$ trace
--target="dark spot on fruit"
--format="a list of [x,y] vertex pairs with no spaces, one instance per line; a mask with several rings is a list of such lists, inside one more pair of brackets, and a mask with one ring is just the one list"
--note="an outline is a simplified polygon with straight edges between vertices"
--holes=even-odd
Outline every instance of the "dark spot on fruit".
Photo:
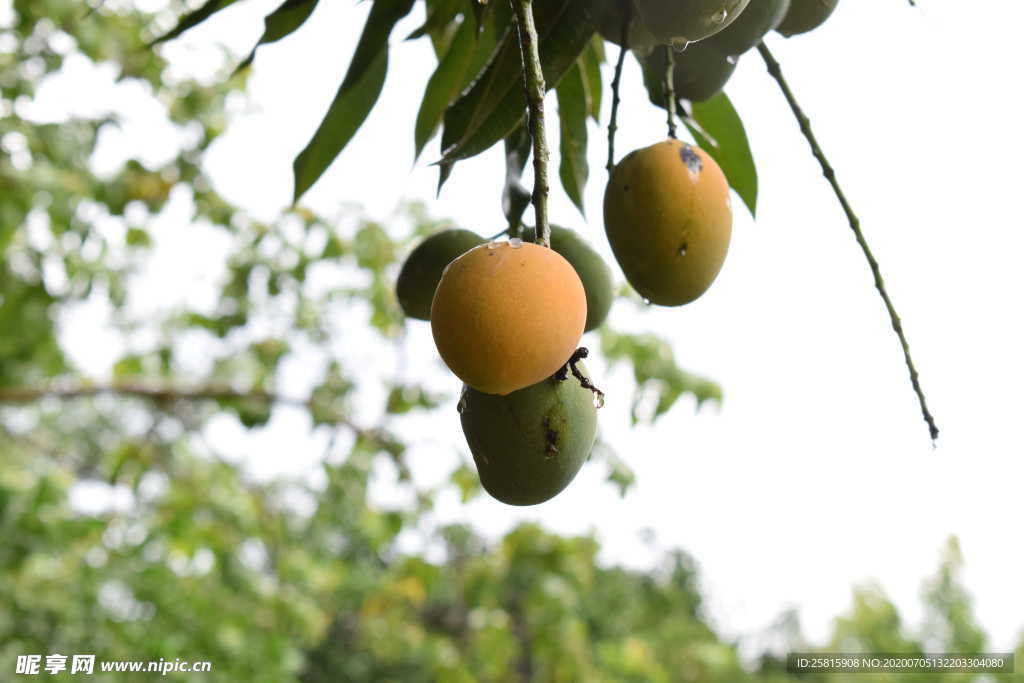
[[558,444],[559,434],[556,430],[552,428],[549,417],[546,416],[542,422],[545,433],[545,444],[546,442],[545,453],[546,457],[551,458],[556,456],[559,452]]
[[689,169],[691,173],[698,175],[703,171],[703,164],[701,158],[693,149],[689,144],[684,144],[680,150],[679,154],[682,161]]
[[629,184],[625,184],[623,188],[624,191],[629,191],[630,187],[630,185]]

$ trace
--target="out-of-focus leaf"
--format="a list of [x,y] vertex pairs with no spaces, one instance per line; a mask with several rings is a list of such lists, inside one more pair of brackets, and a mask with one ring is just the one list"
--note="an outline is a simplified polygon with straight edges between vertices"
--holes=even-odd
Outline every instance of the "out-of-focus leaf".
[[388,67],[388,39],[395,24],[412,9],[413,0],[375,0],[346,75],[325,117],[311,140],[295,160],[293,167],[295,180],[294,201],[315,183],[351,139],[373,107],[382,89]]
[[[601,333],[601,348],[611,364],[627,359],[632,364],[637,388],[633,401],[632,418],[634,424],[643,420],[652,423],[670,410],[678,399],[686,393],[696,397],[698,409],[709,399],[721,403],[723,391],[715,382],[684,371],[677,364],[672,349],[666,341],[652,334],[631,334],[614,332],[605,326]],[[653,408],[645,415],[641,415],[640,406],[646,399],[653,399]]]
[[259,46],[275,42],[286,37],[299,28],[309,17],[317,6],[318,0],[284,0],[286,1],[270,14],[266,16],[264,21],[265,27],[263,34],[248,56],[236,69],[236,73],[248,67],[252,62]]
[[446,109],[472,79],[483,67],[495,48],[497,37],[495,24],[490,22],[484,34],[477,36],[471,21],[463,20],[455,34],[451,43],[428,82],[420,107],[415,126],[415,153],[417,158],[425,145],[436,133]]
[[478,475],[472,468],[462,465],[451,473],[450,477],[451,481],[459,490],[462,502],[465,503],[476,497],[482,490]]
[[[514,30],[509,30],[502,38],[495,56],[483,74],[464,95],[449,108],[444,117],[444,134],[442,140],[443,163],[450,163],[479,154],[509,134],[523,118],[526,110],[520,49]],[[535,3],[535,20],[537,27],[543,74],[547,88],[555,87],[583,50],[594,33],[597,20],[606,9],[604,0],[596,2],[589,0],[543,0]]]
[[725,93],[721,93],[706,101],[693,104],[691,115],[697,126],[686,120],[687,126],[699,146],[705,149],[721,167],[730,184],[747,206],[752,216],[756,216],[756,207],[758,191],[758,180],[756,167],[742,121]]
[[195,10],[186,14],[182,17],[174,28],[154,40],[150,43],[150,47],[177,37],[189,29],[201,23],[214,14],[233,4],[237,0],[208,0],[204,4]]
[[560,125],[560,154],[561,160],[559,173],[562,184],[567,194],[580,211],[584,213],[583,195],[589,172],[587,161],[587,116],[588,112],[587,87],[579,61],[567,73],[557,87],[557,94]]
[[532,195],[521,183],[522,172],[531,153],[532,141],[525,125],[521,125],[505,139],[506,163],[506,177],[502,200],[504,213],[510,227],[515,227],[519,225],[523,215],[531,201]]

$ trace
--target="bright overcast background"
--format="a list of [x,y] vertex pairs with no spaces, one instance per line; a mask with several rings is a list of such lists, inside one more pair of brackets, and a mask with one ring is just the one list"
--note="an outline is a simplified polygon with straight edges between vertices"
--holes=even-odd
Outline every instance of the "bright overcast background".
[[[1024,536],[1020,529],[1024,466],[1022,435],[1024,235],[1020,210],[1024,142],[1019,76],[1024,3],[1008,0],[921,0],[915,10],[904,0],[847,0],[821,30],[791,39],[767,38],[861,219],[904,323],[941,436],[933,449],[887,316],[849,227],[780,94],[756,52],[744,56],[727,90],[744,120],[759,168],[761,189],[756,223],[736,196],[732,250],[718,281],[702,299],[681,309],[644,309],[622,301],[611,312],[615,328],[668,335],[682,367],[718,380],[725,389],[725,404],[697,411],[686,399],[653,427],[629,427],[629,369],[591,365],[610,397],[601,415],[603,436],[636,471],[638,484],[623,501],[591,466],[556,500],[536,508],[513,509],[483,497],[464,507],[454,495],[441,498],[438,519],[470,519],[491,537],[528,518],[564,533],[595,532],[603,542],[603,561],[648,567],[665,548],[684,548],[699,560],[712,618],[728,635],[755,637],[786,607],[796,607],[811,638],[824,639],[832,618],[848,607],[853,584],[878,581],[913,624],[920,618],[920,583],[936,570],[945,538],[957,534],[966,559],[966,579],[995,650],[1012,648],[1024,626]],[[221,193],[261,217],[272,220],[292,198],[291,161],[313,133],[343,76],[369,5],[325,1],[299,33],[258,53],[245,100],[236,101],[227,134],[211,150],[206,163]],[[437,140],[413,166],[412,123],[435,60],[426,41],[400,42],[422,19],[419,5],[394,33],[390,75],[371,118],[302,203],[333,216],[340,202],[360,202],[371,216],[386,221],[401,199],[427,199],[431,213],[486,235],[500,231],[501,149],[458,165],[440,197],[435,200]],[[42,90],[33,110],[38,119],[108,108],[128,111],[126,127],[106,135],[95,163],[110,168],[128,154],[159,161],[172,152],[181,132],[160,123],[158,105],[137,85],[114,86],[109,72],[75,63]],[[187,199],[179,198],[158,222],[159,253],[142,291],[154,306],[167,305],[216,279],[224,265],[215,234],[187,223]],[[209,436],[262,476],[311,468],[323,451],[322,435],[310,437],[307,417],[281,408],[267,428],[247,433],[226,417]],[[253,45],[274,0],[252,0],[231,8],[164,49],[177,69],[212,79]],[[605,133],[593,125],[585,221],[555,185],[551,201],[553,222],[578,228],[613,264],[601,224]],[[617,148],[621,154],[664,138],[664,113],[648,104],[636,62],[627,59]],[[420,426],[421,447],[409,455],[418,482],[437,480],[462,446],[454,404]],[[105,372],[114,355],[88,306],[67,327],[83,366]],[[411,322],[409,368],[454,395],[457,382],[440,371],[427,325]],[[347,344],[373,368],[372,338],[354,317]],[[385,467],[375,491],[382,502],[397,497]],[[301,366],[284,385],[304,389]]]

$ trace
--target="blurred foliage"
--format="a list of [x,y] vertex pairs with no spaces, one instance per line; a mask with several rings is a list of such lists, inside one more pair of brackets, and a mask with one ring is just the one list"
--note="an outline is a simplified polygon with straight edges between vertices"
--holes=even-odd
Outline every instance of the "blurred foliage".
[[[227,63],[220,86],[172,76],[160,52],[145,47],[186,8],[173,2],[154,16],[110,0],[91,13],[72,0],[14,1],[9,25],[0,25],[0,545],[0,676],[6,681],[18,653],[96,653],[100,659],[211,659],[210,682],[363,681],[786,681],[777,653],[806,644],[792,619],[769,654],[743,662],[737,644],[718,636],[703,606],[697,563],[683,553],[671,553],[652,571],[635,571],[602,564],[593,537],[561,537],[527,524],[498,539],[484,539],[470,526],[438,525],[432,514],[437,496],[454,493],[467,502],[481,493],[465,457],[434,488],[417,485],[406,461],[425,420],[436,421],[454,400],[441,389],[380,367],[358,353],[369,346],[400,362],[409,332],[391,291],[396,265],[414,240],[440,225],[415,204],[380,223],[349,209],[326,218],[297,207],[267,225],[223,200],[201,168],[203,153],[225,127],[224,101],[243,83]],[[104,128],[119,126],[119,111],[41,122],[24,113],[39,87],[72,57],[113,68],[117,81],[142,84],[174,125],[192,130],[172,159],[154,168],[133,156],[112,172],[98,173],[92,162]],[[960,552],[954,545],[924,595],[928,618],[921,634],[904,625],[891,602],[875,588],[857,589],[852,610],[837,620],[830,648],[909,651],[982,649],[986,642],[962,584]],[[157,310],[133,299],[164,238],[154,223],[174,195],[187,200],[190,237],[224,244],[217,290],[209,299]],[[631,364],[638,390],[633,419],[651,420],[668,412],[682,395],[721,400],[717,385],[679,369],[668,344],[656,336],[604,331],[601,345],[606,361]],[[300,410],[324,451],[301,476],[257,479],[244,458],[220,451],[210,434],[226,422],[253,435],[286,410]],[[104,371],[80,368],[70,317],[85,307],[115,357]],[[605,467],[611,484],[625,493],[634,479],[626,461],[603,448],[590,466]],[[372,501],[367,490],[383,468],[391,467],[404,498],[391,506]],[[297,13],[267,26],[267,41],[305,17],[301,2]],[[920,680],[911,676],[864,676],[864,683]],[[423,30],[441,46],[445,34],[429,21]],[[439,0],[430,6],[446,17],[454,4]]]

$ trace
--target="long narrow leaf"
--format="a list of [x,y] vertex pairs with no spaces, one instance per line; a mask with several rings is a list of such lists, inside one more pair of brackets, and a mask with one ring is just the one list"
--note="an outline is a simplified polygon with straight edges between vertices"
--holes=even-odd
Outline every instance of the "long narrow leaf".
[[352,138],[372,109],[383,87],[388,65],[388,40],[395,24],[411,10],[414,0],[375,0],[345,77],[326,115],[310,141],[295,159],[293,166],[295,182],[294,201],[315,183]]
[[603,43],[600,36],[595,35],[581,55],[580,60],[580,65],[587,89],[588,110],[590,115],[595,121],[599,121],[602,101],[602,93],[603,89],[601,67],[604,61]]
[[467,18],[462,21],[448,49],[428,83],[418,113],[415,128],[415,152],[417,159],[423,148],[436,132],[446,109],[485,65],[496,44],[496,28],[494,22],[489,22],[485,31],[478,39],[474,22]]
[[[510,133],[524,117],[526,105],[522,79],[521,55],[514,31],[507,31],[501,41],[500,48],[484,73],[462,97],[454,103],[445,114],[442,147],[445,162],[450,163],[479,154]],[[607,7],[602,0],[538,0],[535,7],[542,67],[547,88],[555,87],[583,50],[594,33],[596,22]]]
[[189,29],[201,23],[214,14],[233,4],[237,0],[208,0],[204,4],[195,10],[186,14],[182,17],[174,28],[152,41],[149,45],[151,47],[177,37]]
[[750,211],[755,217],[758,192],[758,179],[756,167],[742,121],[725,93],[720,93],[708,101],[692,104],[692,116],[698,127],[687,121],[687,126],[697,143],[713,157],[725,173],[731,187],[736,191]]
[[262,45],[273,43],[286,37],[302,26],[316,8],[318,0],[284,0],[286,1],[264,19],[265,28],[263,34],[248,56],[236,69],[236,73],[248,67],[254,59],[257,49]]
[[585,213],[583,195],[589,172],[587,160],[587,118],[588,114],[587,85],[578,61],[562,79],[557,88],[558,107],[560,123],[560,154],[561,160],[559,173],[562,185],[569,197],[581,212]]
[[505,138],[506,166],[506,179],[502,197],[503,211],[510,227],[518,226],[531,201],[531,194],[521,183],[522,173],[531,154],[532,140],[525,126],[521,125]]

